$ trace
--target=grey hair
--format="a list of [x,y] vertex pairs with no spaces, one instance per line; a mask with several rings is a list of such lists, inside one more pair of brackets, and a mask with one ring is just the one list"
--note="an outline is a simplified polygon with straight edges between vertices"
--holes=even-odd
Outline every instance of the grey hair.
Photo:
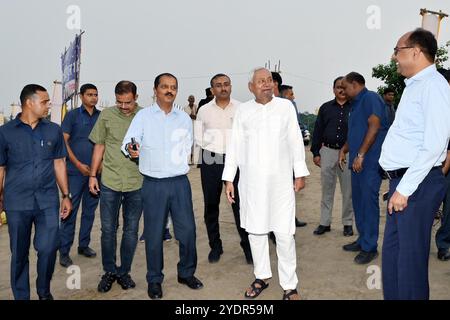
[[255,73],[261,70],[266,70],[270,72],[267,68],[263,67],[257,67],[253,69],[252,69],[250,73],[249,74],[249,83],[253,83],[253,80]]

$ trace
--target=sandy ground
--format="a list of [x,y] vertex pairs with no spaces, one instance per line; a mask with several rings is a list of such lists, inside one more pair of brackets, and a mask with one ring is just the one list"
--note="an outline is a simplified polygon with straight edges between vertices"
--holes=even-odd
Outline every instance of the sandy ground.
[[[296,238],[299,284],[299,289],[303,299],[382,299],[382,290],[375,288],[369,289],[367,285],[368,280],[376,286],[376,275],[371,272],[381,266],[381,255],[372,263],[368,274],[368,266],[361,266],[352,262],[355,254],[342,251],[341,246],[355,240],[356,236],[347,238],[343,236],[340,216],[341,204],[339,186],[336,192],[332,231],[319,237],[312,234],[319,222],[321,189],[320,184],[320,169],[313,165],[310,152],[307,150],[307,163],[311,174],[307,179],[306,188],[297,195],[297,216],[308,223],[307,227],[297,228]],[[223,195],[222,199],[220,222],[224,253],[217,264],[210,264],[207,259],[209,249],[206,231],[203,219],[203,203],[199,169],[193,167],[189,175],[193,191],[193,199],[197,228],[197,240],[198,266],[196,275],[205,284],[203,289],[195,291],[177,283],[176,266],[178,259],[178,243],[173,240],[164,244],[165,262],[165,279],[163,283],[164,299],[243,299],[243,291],[254,279],[252,266],[246,264],[235,227],[231,209]],[[97,292],[97,285],[102,273],[100,253],[100,220],[97,216],[93,230],[91,247],[100,254],[95,258],[89,259],[76,254],[77,237],[71,254],[74,264],[79,266],[81,271],[81,289],[67,289],[66,282],[70,274],[57,263],[52,284],[52,293],[56,299],[149,299],[147,295],[145,251],[143,242],[138,244],[131,274],[137,284],[137,288],[125,291],[115,284],[110,292],[103,294]],[[430,259],[430,290],[432,299],[450,299],[450,262],[441,262],[436,257],[437,250],[434,241],[435,228],[434,227]],[[9,283],[10,265],[9,240],[7,226],[0,226],[0,299],[13,299]],[[270,285],[258,299],[281,299],[282,290],[278,283],[275,247],[270,243],[273,278],[269,281]],[[30,251],[30,279],[33,300],[37,298],[35,290],[36,266],[36,254],[33,247]],[[380,201],[381,212],[379,248],[380,252],[385,221],[385,203]],[[384,181],[380,193],[387,189],[387,185]]]

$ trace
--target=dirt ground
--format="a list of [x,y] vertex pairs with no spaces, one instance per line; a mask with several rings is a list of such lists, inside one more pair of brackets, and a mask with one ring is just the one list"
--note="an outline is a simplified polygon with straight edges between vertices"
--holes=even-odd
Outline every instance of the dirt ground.
[[[381,267],[381,255],[372,263],[372,267],[356,265],[353,261],[355,254],[342,251],[342,245],[355,240],[357,236],[343,237],[340,215],[341,207],[339,186],[336,191],[332,231],[321,236],[313,236],[313,231],[319,222],[321,190],[320,183],[320,169],[313,165],[311,153],[307,150],[307,164],[311,173],[306,182],[306,188],[297,195],[297,216],[308,223],[307,227],[297,228],[296,238],[299,284],[298,288],[303,299],[313,300],[318,299],[382,299],[382,290],[376,288],[377,270],[376,266]],[[237,300],[243,299],[243,291],[254,279],[252,266],[247,265],[240,247],[231,209],[224,196],[222,197],[220,223],[224,252],[219,262],[211,265],[207,259],[209,251],[208,241],[203,216],[203,203],[199,169],[193,167],[189,174],[193,192],[193,199],[197,229],[197,242],[198,264],[196,275],[205,284],[203,289],[195,291],[177,283],[176,266],[178,259],[178,245],[176,241],[165,242],[164,247],[165,266],[164,270],[165,278],[163,284],[164,299],[173,299],[204,300],[211,299],[226,300],[230,299]],[[97,292],[97,286],[102,272],[100,252],[100,220],[97,215],[93,229],[91,247],[98,252],[97,258],[89,259],[76,254],[77,236],[71,254],[74,264],[79,266],[81,271],[81,289],[67,289],[66,282],[69,276],[64,268],[57,263],[52,283],[52,292],[55,298],[60,300],[71,299],[132,299],[149,299],[147,293],[145,252],[143,243],[138,244],[131,274],[137,284],[137,288],[124,291],[116,283],[110,292],[102,294]],[[450,262],[441,262],[436,257],[437,250],[434,241],[435,228],[433,228],[433,238],[430,257],[430,290],[432,299],[450,299]],[[13,299],[9,281],[10,269],[10,255],[7,225],[0,226],[0,299]],[[281,299],[282,290],[278,283],[275,247],[270,243],[273,278],[269,281],[270,285],[258,299]],[[36,253],[32,247],[30,253],[30,279],[33,300],[37,298],[35,290],[36,268]],[[385,221],[385,204],[380,200],[381,213],[379,247],[380,252]],[[388,188],[384,180],[380,194]],[[373,285],[371,290],[367,285],[367,280]]]

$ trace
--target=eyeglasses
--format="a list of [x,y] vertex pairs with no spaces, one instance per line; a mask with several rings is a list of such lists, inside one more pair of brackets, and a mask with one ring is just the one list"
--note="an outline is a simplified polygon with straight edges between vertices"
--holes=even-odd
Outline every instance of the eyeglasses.
[[415,48],[412,46],[404,46],[402,47],[395,47],[394,50],[394,55],[397,56],[398,52],[403,49]]

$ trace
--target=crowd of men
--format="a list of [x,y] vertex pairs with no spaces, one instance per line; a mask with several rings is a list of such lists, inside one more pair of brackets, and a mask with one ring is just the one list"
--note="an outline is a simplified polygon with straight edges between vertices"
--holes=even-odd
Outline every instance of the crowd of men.
[[[217,264],[224,253],[219,224],[219,206],[223,188],[231,206],[245,261],[253,266],[254,280],[244,292],[246,298],[255,299],[267,288],[272,275],[268,241],[271,233],[277,250],[279,284],[283,290],[282,300],[299,300],[295,229],[307,224],[296,218],[295,193],[305,188],[305,178],[309,173],[306,163],[299,116],[292,87],[283,84],[280,75],[263,68],[255,68],[250,75],[247,87],[255,98],[243,103],[233,99],[231,77],[221,73],[211,77],[209,95],[198,107],[193,96],[189,96],[187,107],[181,108],[174,104],[178,91],[178,79],[171,73],[162,73],[155,78],[153,89],[156,100],[151,106],[142,109],[137,103],[137,86],[132,81],[120,81],[115,88],[116,105],[100,112],[97,108],[98,90],[92,83],[80,87],[81,106],[69,112],[60,126],[46,120],[50,106],[49,94],[43,86],[33,84],[25,86],[20,95],[22,111],[16,118],[0,128],[0,193],[7,214],[11,253],[11,286],[15,300],[30,300],[29,269],[29,253],[33,224],[35,229],[34,246],[38,255],[36,288],[40,300],[53,300],[50,285],[59,249],[59,263],[66,268],[73,264],[70,253],[74,240],[78,210],[81,214],[77,253],[91,259],[98,254],[89,246],[96,208],[100,205],[102,275],[97,288],[100,293],[109,292],[116,281],[125,291],[136,286],[131,274],[141,216],[144,222],[143,239],[146,253],[148,294],[151,299],[161,299],[163,295],[163,242],[166,237],[169,215],[179,244],[178,282],[194,290],[202,289],[203,283],[196,276],[197,259],[196,232],[191,187],[187,174],[191,163],[199,164],[204,204],[204,217],[210,248],[207,261]],[[398,106],[394,106],[394,91],[388,88],[380,95],[367,89],[364,76],[354,71],[333,80],[334,98],[321,106],[316,120],[311,148],[314,164],[321,169],[322,194],[320,222],[313,235],[320,236],[331,230],[333,204],[337,178],[341,187],[343,237],[353,236],[353,219],[359,237],[342,248],[355,254],[354,263],[366,265],[378,257],[379,220],[380,216],[379,193],[382,178],[389,179],[387,215],[382,252],[383,289],[385,299],[429,299],[428,268],[432,225],[440,205],[444,200],[442,223],[436,237],[439,260],[450,260],[450,179],[448,173],[450,165],[450,85],[448,71],[438,71],[435,66],[436,40],[430,32],[418,29],[401,36],[391,56],[407,84]],[[117,236],[121,222],[120,262],[117,258]]]

